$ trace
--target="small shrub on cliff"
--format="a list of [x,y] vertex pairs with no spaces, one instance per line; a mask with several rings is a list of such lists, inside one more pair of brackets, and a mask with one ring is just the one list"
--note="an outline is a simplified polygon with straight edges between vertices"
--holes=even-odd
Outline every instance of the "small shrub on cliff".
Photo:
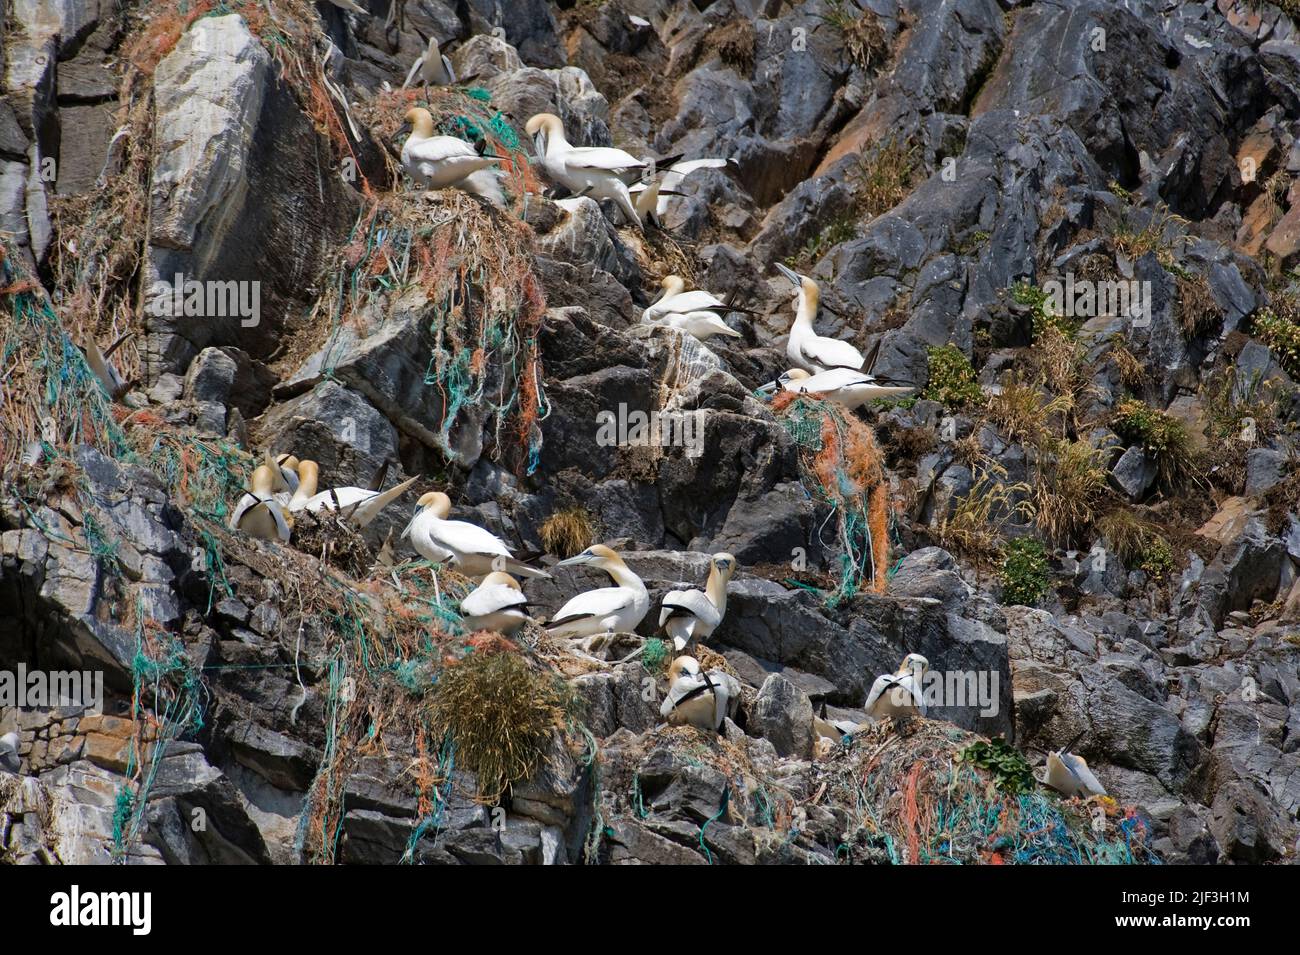
[[594,542],[595,534],[588,511],[580,507],[571,507],[554,513],[543,523],[540,532],[540,540],[546,552],[567,559],[580,553]]
[[1033,538],[1022,537],[1014,540],[1006,545],[1001,577],[1004,603],[1013,605],[1034,606],[1047,593],[1049,582],[1049,570],[1046,554],[1042,544]]
[[952,409],[982,402],[983,394],[977,382],[975,373],[970,361],[961,350],[953,344],[927,348],[929,373],[929,380],[923,396],[927,399],[937,401]]
[[1118,404],[1112,426],[1116,433],[1126,440],[1139,443],[1155,461],[1160,482],[1168,490],[1177,489],[1191,478],[1194,466],[1191,436],[1182,422],[1168,414],[1153,408],[1138,400],[1128,399]]
[[985,741],[981,740],[968,746],[958,754],[958,761],[971,764],[985,770],[993,776],[997,789],[1007,794],[1016,795],[1033,791],[1037,783],[1030,765],[1022,753],[1004,739],[1000,737]]
[[1294,315],[1288,315],[1267,306],[1256,313],[1253,320],[1253,332],[1270,350],[1289,375],[1295,378],[1300,378],[1300,323]]

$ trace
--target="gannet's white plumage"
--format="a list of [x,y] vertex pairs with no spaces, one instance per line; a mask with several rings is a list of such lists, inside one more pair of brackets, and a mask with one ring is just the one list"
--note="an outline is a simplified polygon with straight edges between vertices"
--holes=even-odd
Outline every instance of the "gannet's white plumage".
[[923,689],[923,677],[928,668],[928,659],[918,654],[908,654],[895,673],[878,677],[871,688],[864,706],[868,716],[875,720],[896,717],[918,715],[924,716],[926,712]]
[[558,566],[584,565],[604,570],[611,578],[616,586],[596,589],[579,594],[568,601],[547,624],[547,634],[556,637],[578,638],[601,634],[634,631],[649,610],[649,594],[640,578],[630,570],[620,556],[606,545],[595,544],[576,556],[561,562]]
[[488,169],[501,161],[500,157],[481,156],[469,143],[456,137],[435,135],[432,116],[427,109],[416,107],[406,112],[404,128],[409,125],[411,131],[402,148],[401,157],[404,168],[416,183],[428,189],[456,188],[486,198],[499,205],[504,205],[505,199],[499,171]]
[[866,358],[850,343],[817,335],[813,326],[820,298],[820,289],[810,277],[800,275],[779,262],[775,266],[798,290],[796,314],[788,339],[787,355],[793,365],[815,374],[835,368],[861,370]]
[[704,590],[694,589],[668,592],[663,599],[659,624],[673,640],[675,648],[679,653],[697,641],[707,639],[725,618],[727,599],[727,585],[735,569],[736,559],[728,553],[717,553],[711,557],[709,576]]
[[418,502],[418,510],[403,532],[421,556],[434,563],[449,562],[468,577],[481,578],[497,570],[524,577],[550,577],[546,572],[531,567],[514,558],[508,546],[489,531],[468,522],[447,519],[451,508],[450,498],[444,493],[435,491],[423,495]]
[[19,773],[21,766],[21,761],[19,753],[20,738],[18,732],[10,732],[0,737],[0,770],[15,774]]
[[872,399],[905,395],[913,391],[912,387],[879,385],[873,376],[845,368],[836,368],[813,375],[801,368],[788,369],[777,381],[786,391],[798,394],[822,394],[828,399],[852,411]]
[[642,221],[652,220],[657,223],[667,210],[667,196],[675,194],[686,177],[695,171],[708,168],[724,168],[730,164],[734,164],[734,160],[714,158],[679,161],[647,182],[641,182],[630,186],[630,191],[635,197],[635,207]]
[[456,76],[451,62],[441,51],[436,36],[430,36],[426,51],[413,64],[401,88],[407,89],[418,74],[425,86],[448,86],[456,84]]
[[1069,798],[1107,795],[1105,788],[1089,768],[1084,758],[1068,752],[1064,749],[1048,753],[1045,783]]
[[631,200],[628,185],[636,180],[646,164],[623,150],[610,147],[574,147],[567,140],[561,119],[551,113],[541,113],[529,118],[525,127],[527,134],[539,138],[544,133],[545,143],[542,166],[553,181],[562,185],[575,195],[587,195],[597,200],[608,199],[615,202],[629,222],[641,228],[641,220]]
[[100,348],[94,336],[86,335],[86,343],[83,351],[87,363],[109,396],[115,400],[121,396],[127,389],[127,385],[115,366]]
[[697,660],[689,656],[677,656],[670,665],[667,678],[668,691],[662,703],[660,712],[670,725],[692,725],[702,729],[718,731],[726,717],[735,717],[741,697],[741,685],[735,678],[721,670],[703,671]]
[[413,477],[386,491],[379,491],[352,486],[335,487],[318,493],[319,468],[315,461],[304,460],[298,463],[299,483],[289,502],[290,513],[333,511],[354,528],[364,528],[374,521],[379,514],[417,481],[419,477]]
[[253,472],[251,483],[251,490],[243,495],[237,503],[229,522],[231,528],[260,539],[289,541],[291,529],[283,507],[275,498],[273,488],[276,478],[275,472],[271,466],[262,464]]
[[826,704],[822,703],[819,709],[814,715],[813,721],[814,729],[818,736],[837,742],[841,741],[845,736],[851,736],[858,731],[859,727],[854,721],[839,719],[831,719],[827,714]]
[[741,333],[731,328],[715,313],[707,311],[697,311],[684,314],[671,313],[654,323],[678,329],[701,341],[719,335],[730,337],[742,337]]
[[508,574],[501,572],[494,572],[487,575],[477,587],[461,601],[462,618],[469,630],[493,630],[509,636],[516,632],[527,620],[527,600],[515,579]]
[[662,293],[658,299],[643,311],[642,321],[649,324],[662,324],[681,329],[700,340],[718,334],[733,337],[741,337],[740,333],[726,325],[718,312],[745,311],[730,306],[712,293],[704,290],[685,291],[685,281],[679,276],[670,274],[661,281]]

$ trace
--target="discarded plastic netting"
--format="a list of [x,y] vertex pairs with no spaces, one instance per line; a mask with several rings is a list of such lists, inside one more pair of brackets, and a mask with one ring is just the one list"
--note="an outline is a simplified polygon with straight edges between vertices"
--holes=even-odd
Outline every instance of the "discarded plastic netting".
[[888,488],[883,469],[883,459],[869,426],[835,403],[782,391],[772,402],[772,409],[798,446],[805,487],[812,485],[814,498],[832,509],[841,553],[840,584],[826,601],[834,607],[867,586],[875,590],[883,590],[888,578],[889,528]]

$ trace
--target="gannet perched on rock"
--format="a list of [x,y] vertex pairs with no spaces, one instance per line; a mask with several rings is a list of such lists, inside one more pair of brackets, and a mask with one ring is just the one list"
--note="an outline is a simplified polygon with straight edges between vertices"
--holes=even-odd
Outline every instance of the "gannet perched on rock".
[[793,365],[815,374],[836,368],[861,370],[866,358],[850,343],[817,335],[813,326],[820,298],[820,289],[810,277],[800,275],[779,262],[774,265],[798,290],[796,315],[789,334],[787,354]]
[[1105,788],[1089,768],[1084,758],[1067,751],[1078,741],[1078,736],[1071,743],[1057,751],[1049,752],[1046,763],[1045,784],[1058,791],[1068,798],[1078,797],[1103,796],[1107,795]]
[[727,553],[717,553],[711,557],[709,576],[704,590],[695,589],[668,592],[663,599],[659,625],[672,637],[676,651],[680,652],[696,641],[707,639],[721,622],[726,613],[727,585],[735,569],[736,559]]
[[849,720],[835,720],[828,718],[826,702],[822,702],[818,710],[814,715],[813,724],[815,732],[820,737],[838,742],[847,736],[851,736],[859,730],[859,725]]
[[924,675],[928,668],[928,659],[918,654],[907,654],[896,673],[877,677],[863,706],[869,717],[875,720],[881,720],[886,718],[919,715],[924,716],[926,712],[922,683]]
[[518,576],[550,578],[548,573],[528,566],[515,558],[505,543],[488,531],[468,522],[447,519],[451,509],[451,499],[443,492],[434,491],[424,494],[417,503],[418,510],[401,535],[409,538],[416,551],[427,560],[436,563],[449,562],[466,576],[480,578],[498,570]]
[[18,732],[10,732],[0,737],[0,770],[15,774],[19,773],[21,766],[21,759],[19,755],[20,738]]
[[318,493],[319,468],[316,462],[303,459],[298,465],[299,484],[289,502],[290,513],[308,512],[317,513],[324,511],[335,512],[344,521],[357,529],[367,527],[383,510],[416,482],[419,477],[413,477],[386,491],[379,491],[352,486],[335,487]]
[[628,186],[637,180],[646,164],[623,150],[611,147],[574,147],[567,141],[562,121],[553,114],[540,112],[526,122],[525,131],[531,136],[545,135],[545,147],[541,163],[550,178],[576,196],[586,195],[598,200],[609,199],[615,202],[631,224],[641,227],[641,220],[631,200]]
[[649,180],[631,185],[628,190],[634,197],[634,205],[642,221],[653,221],[657,226],[661,217],[666,211],[666,204],[663,197],[680,194],[677,191],[684,179],[692,172],[708,168],[722,168],[735,164],[735,160],[714,158],[677,161],[667,169]]
[[500,162],[501,158],[480,155],[470,144],[456,137],[435,135],[432,114],[422,107],[414,107],[405,114],[403,126],[398,130],[398,135],[409,128],[410,132],[402,148],[401,159],[405,170],[417,184],[429,189],[455,188],[486,198],[499,205],[504,205],[505,197],[498,172],[488,168]]
[[243,495],[236,505],[229,522],[231,528],[260,539],[288,541],[290,537],[290,525],[282,506],[275,498],[273,489],[276,478],[275,472],[271,466],[264,464],[254,470],[251,481],[251,490]]
[[642,318],[645,323],[666,325],[680,329],[701,340],[714,335],[725,335],[731,337],[741,337],[741,333],[726,325],[719,313],[736,312],[748,313],[748,310],[725,303],[712,293],[703,290],[685,291],[685,281],[678,275],[668,275],[661,281],[662,293],[643,313]]
[[579,594],[568,601],[547,624],[547,633],[555,637],[578,638],[618,632],[633,632],[649,610],[649,593],[640,578],[630,570],[618,554],[606,545],[595,544],[573,557],[561,562],[558,566],[588,565],[603,570],[611,577],[616,586],[596,589]]
[[828,399],[852,411],[870,400],[904,395],[913,391],[913,387],[881,385],[873,376],[844,368],[836,368],[813,375],[801,368],[786,370],[774,384],[764,387],[774,389],[778,385],[786,391],[797,394],[822,394]]
[[526,610],[528,603],[516,580],[505,572],[494,572],[487,575],[477,587],[460,602],[464,624],[471,630],[494,630],[510,637],[529,619]]
[[430,35],[426,52],[416,59],[402,86],[402,90],[408,88],[418,73],[425,86],[453,86],[457,80],[451,61],[442,53],[436,37]]
[[677,656],[670,665],[667,676],[668,692],[661,704],[660,712],[670,725],[692,725],[705,730],[719,731],[725,718],[735,716],[741,697],[741,685],[733,676],[717,669],[704,672],[697,660],[689,656]]

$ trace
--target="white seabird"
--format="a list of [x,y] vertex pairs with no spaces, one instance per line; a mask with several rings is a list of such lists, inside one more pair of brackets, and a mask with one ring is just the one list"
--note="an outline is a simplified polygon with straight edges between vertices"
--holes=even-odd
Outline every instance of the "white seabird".
[[741,685],[733,676],[717,669],[704,672],[698,662],[691,656],[678,656],[670,664],[667,678],[669,689],[661,705],[660,713],[670,725],[692,725],[705,730],[719,731],[725,718],[735,716],[741,697]]
[[634,205],[642,221],[653,221],[656,225],[667,210],[666,196],[679,194],[678,190],[684,180],[690,173],[707,168],[724,168],[730,165],[735,165],[735,161],[717,157],[678,161],[648,181],[637,183],[629,187],[629,191],[635,196]]
[[641,220],[630,197],[628,186],[639,177],[647,164],[623,150],[611,147],[574,147],[567,140],[562,122],[555,114],[541,113],[529,118],[525,127],[527,134],[536,137],[544,133],[545,145],[541,163],[550,178],[576,195],[587,195],[596,200],[607,199],[614,201],[631,224],[641,229]]
[[398,135],[409,128],[410,132],[401,150],[402,164],[414,182],[425,188],[434,190],[453,188],[484,197],[499,205],[506,204],[498,170],[489,170],[502,158],[481,155],[468,143],[454,136],[435,135],[432,114],[422,107],[414,107],[405,114],[403,126],[398,130]]
[[1078,736],[1071,743],[1057,751],[1049,752],[1046,763],[1046,771],[1045,784],[1058,791],[1068,798],[1078,797],[1103,796],[1107,795],[1105,788],[1089,768],[1084,758],[1067,751],[1078,741]]
[[529,566],[514,558],[508,546],[489,531],[468,522],[447,519],[451,509],[451,499],[443,492],[434,491],[424,494],[417,503],[418,510],[402,533],[402,537],[408,537],[416,551],[427,560],[436,563],[449,562],[465,575],[474,578],[482,578],[497,570],[518,576],[550,578],[550,574]]
[[288,542],[291,532],[290,523],[281,504],[275,499],[273,488],[276,477],[275,471],[264,463],[254,470],[251,481],[251,489],[240,498],[229,521],[230,528],[260,539]]
[[82,351],[88,365],[110,397],[116,401],[128,390],[128,385],[110,359],[112,352],[128,336],[123,336],[106,351],[101,350],[93,335],[87,334]]
[[416,482],[419,477],[413,477],[386,491],[379,491],[352,486],[342,486],[318,492],[319,468],[315,461],[303,460],[298,463],[298,485],[289,502],[290,513],[332,511],[354,528],[363,528],[370,524],[383,510]]
[[859,729],[859,725],[850,720],[828,718],[826,703],[822,702],[818,710],[814,715],[813,722],[814,729],[818,736],[837,742],[841,741],[844,737],[854,735]]
[[727,585],[735,569],[736,559],[728,553],[718,553],[711,557],[709,574],[704,591],[696,589],[669,592],[663,599],[659,624],[672,638],[676,650],[680,652],[698,640],[707,639],[720,624],[726,613]]
[[926,714],[922,683],[924,675],[928,668],[928,659],[918,654],[907,654],[896,673],[878,677],[871,688],[864,705],[864,709],[872,720]]
[[819,286],[809,277],[800,275],[779,262],[774,265],[798,290],[796,315],[789,335],[786,353],[793,365],[815,374],[835,368],[861,370],[866,358],[850,343],[817,335],[813,326],[820,298]]
[[881,385],[874,376],[844,368],[836,368],[813,375],[801,368],[793,368],[783,373],[777,381],[767,386],[762,390],[774,390],[778,386],[789,392],[797,394],[823,394],[826,399],[841,405],[849,410],[854,410],[870,400],[904,395],[913,391],[913,387]]
[[10,732],[0,737],[0,770],[15,774],[19,773],[21,766],[21,759],[19,755],[20,738],[18,732]]
[[602,634],[634,631],[649,610],[649,593],[640,578],[630,570],[618,554],[605,545],[595,544],[573,557],[561,562],[558,566],[588,565],[602,570],[610,576],[616,586],[596,589],[579,594],[568,601],[547,624],[547,634],[556,637],[578,638]]
[[741,337],[740,333],[726,325],[719,313],[738,312],[749,314],[749,310],[726,303],[710,292],[703,290],[685,291],[685,280],[671,273],[661,281],[661,295],[643,312],[642,319],[645,323],[666,325],[680,329],[699,339],[721,334],[731,337]]
[[513,635],[528,619],[527,610],[528,602],[515,579],[505,572],[494,572],[487,575],[479,585],[461,601],[462,618],[470,630],[490,630],[499,632],[507,636]]
[[418,73],[425,86],[453,86],[457,81],[454,69],[449,59],[441,52],[437,37],[430,35],[426,52],[419,57],[412,66],[402,86],[402,90],[408,88]]

